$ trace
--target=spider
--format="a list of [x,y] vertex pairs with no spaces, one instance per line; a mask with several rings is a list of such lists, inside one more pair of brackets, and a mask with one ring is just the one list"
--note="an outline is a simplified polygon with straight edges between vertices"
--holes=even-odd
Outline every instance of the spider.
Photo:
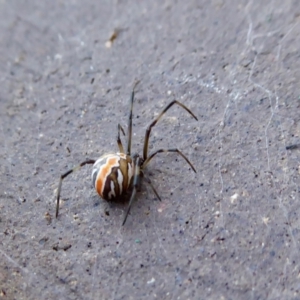
[[115,153],[105,154],[96,160],[88,159],[61,175],[57,191],[56,218],[58,218],[60,197],[62,182],[65,178],[73,172],[88,164],[93,164],[92,177],[92,183],[100,197],[108,201],[114,200],[124,195],[126,191],[132,189],[128,207],[122,225],[122,227],[125,223],[137,191],[140,186],[142,176],[150,186],[157,198],[161,201],[161,199],[149,178],[144,172],[149,163],[158,153],[167,152],[174,152],[181,156],[189,165],[196,174],[196,171],[193,165],[183,153],[177,149],[158,149],[148,156],[148,146],[151,130],[161,118],[172,106],[176,104],[186,110],[194,119],[198,120],[196,116],[183,104],[176,100],[171,101],[147,128],[145,134],[143,153],[142,157],[138,154],[131,155],[132,125],[134,96],[136,87],[139,82],[136,82],[132,89],[130,101],[130,109],[128,122],[127,146],[125,151],[120,136],[121,131],[125,137],[125,132],[120,124],[118,124],[117,144],[120,152]]

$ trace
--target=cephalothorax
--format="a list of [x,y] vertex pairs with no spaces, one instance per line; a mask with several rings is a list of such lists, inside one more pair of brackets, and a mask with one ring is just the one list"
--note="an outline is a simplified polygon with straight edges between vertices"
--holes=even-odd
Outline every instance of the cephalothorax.
[[156,124],[169,108],[176,104],[184,109],[198,121],[197,117],[184,105],[176,100],[171,101],[152,123],[146,128],[143,151],[143,158],[138,154],[131,156],[132,124],[132,114],[135,88],[138,82],[134,85],[131,95],[130,104],[130,110],[128,124],[127,148],[125,153],[121,140],[120,135],[121,130],[124,135],[126,134],[120,124],[118,124],[118,129],[117,142],[120,152],[102,155],[98,160],[87,160],[81,163],[72,169],[61,175],[57,192],[56,217],[58,216],[60,195],[62,183],[63,179],[73,172],[79,169],[86,164],[93,164],[92,177],[92,183],[100,197],[108,201],[110,201],[120,197],[126,193],[131,187],[132,189],[130,200],[122,225],[124,225],[128,216],[132,204],[142,177],[148,182],[156,196],[160,200],[161,200],[158,194],[152,184],[149,178],[144,172],[145,169],[148,164],[156,154],[164,152],[175,152],[181,156],[190,166],[195,173],[196,171],[192,164],[182,152],[177,149],[158,149],[148,156],[148,143],[152,127]]

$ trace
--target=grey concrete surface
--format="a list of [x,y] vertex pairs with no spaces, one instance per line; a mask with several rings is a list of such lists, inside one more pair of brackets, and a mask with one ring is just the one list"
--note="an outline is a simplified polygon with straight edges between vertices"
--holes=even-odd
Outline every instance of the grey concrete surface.
[[[195,1],[40,1],[0,1],[0,157],[1,161],[0,206],[0,299],[300,299],[299,220],[299,149],[286,150],[286,146],[300,143],[299,108],[300,50],[300,5],[298,1]],[[196,175],[178,155],[170,154],[157,156],[149,166],[148,173],[163,201],[158,202],[148,185],[143,185],[125,226],[121,226],[127,204],[110,204],[100,199],[91,186],[91,167],[86,167],[68,177],[63,184],[59,218],[55,220],[55,195],[60,174],[87,158],[96,158],[104,153],[117,151],[116,136],[119,121],[126,129],[129,98],[132,86],[136,79],[141,80],[137,89],[134,110],[133,149],[141,154],[145,128],[170,100],[179,99],[198,116],[198,123],[179,107],[173,107],[155,127],[150,140],[151,149],[179,147],[195,165]],[[108,41],[116,28],[118,33],[109,48]]]

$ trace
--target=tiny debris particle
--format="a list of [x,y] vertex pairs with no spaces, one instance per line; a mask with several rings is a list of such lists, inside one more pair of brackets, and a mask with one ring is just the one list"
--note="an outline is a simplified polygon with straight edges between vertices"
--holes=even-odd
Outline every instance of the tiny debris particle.
[[262,217],[262,220],[265,225],[268,225],[270,219],[268,218],[270,217]]
[[52,219],[52,218],[49,212],[46,212],[44,216],[48,223],[49,225],[51,223]]
[[25,201],[27,200],[23,197],[18,197],[18,200],[19,204],[27,202]]
[[47,237],[45,237],[41,239],[40,238],[39,243],[40,245],[44,245],[48,240],[50,238]]
[[230,200],[232,204],[236,201],[239,195],[240,194],[236,193],[230,197]]
[[66,251],[72,247],[72,246],[73,245],[69,244],[63,246],[59,246],[59,245],[57,242],[55,245],[54,244],[52,248],[54,251],[58,251],[61,250]]
[[137,239],[136,238],[135,243],[140,244],[141,242],[141,240]]
[[65,251],[66,251],[72,247],[72,245],[70,244],[65,246],[61,249]]
[[286,146],[286,150],[291,150],[298,149],[300,146],[300,144],[296,144],[292,145]]
[[106,48],[111,48],[113,43],[118,36],[119,34],[119,30],[115,29],[114,30],[107,42],[105,44]]
[[155,282],[155,278],[152,277],[151,280],[147,281],[147,284],[153,284]]

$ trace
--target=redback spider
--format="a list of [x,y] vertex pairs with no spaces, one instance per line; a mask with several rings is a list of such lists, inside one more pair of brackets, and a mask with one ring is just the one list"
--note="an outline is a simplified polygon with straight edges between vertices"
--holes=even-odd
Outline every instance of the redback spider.
[[60,195],[63,179],[73,172],[88,164],[93,164],[92,177],[92,183],[100,197],[108,201],[114,200],[125,194],[127,190],[132,189],[130,200],[122,225],[124,225],[128,216],[129,212],[137,191],[141,183],[141,177],[143,177],[149,184],[157,198],[161,201],[161,199],[151,182],[149,178],[144,172],[145,168],[156,154],[164,152],[175,152],[181,156],[189,165],[196,174],[196,171],[194,167],[185,155],[177,149],[158,149],[148,156],[148,146],[151,130],[161,118],[175,103],[187,111],[194,119],[198,120],[196,116],[183,104],[176,100],[171,101],[147,128],[145,134],[143,153],[143,158],[138,154],[131,155],[132,125],[132,115],[135,88],[138,83],[137,81],[132,90],[130,102],[130,110],[128,122],[127,148],[125,153],[120,136],[120,130],[125,135],[124,131],[120,124],[118,124],[118,128],[117,143],[120,151],[116,153],[106,154],[96,160],[88,159],[72,169],[61,175],[57,192],[56,217],[58,216]]

